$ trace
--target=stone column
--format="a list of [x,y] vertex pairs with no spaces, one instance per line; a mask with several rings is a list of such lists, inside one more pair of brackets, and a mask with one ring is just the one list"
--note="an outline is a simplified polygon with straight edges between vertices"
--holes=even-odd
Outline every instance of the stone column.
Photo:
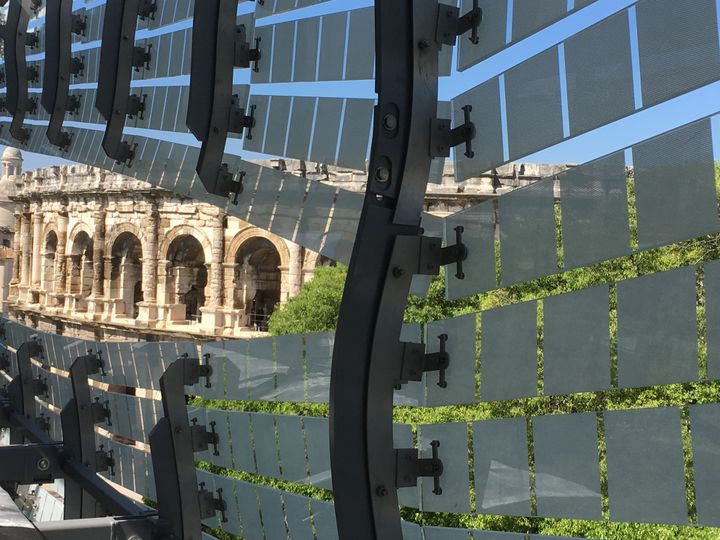
[[58,214],[57,221],[57,243],[55,259],[55,266],[54,270],[55,274],[54,289],[53,293],[54,301],[54,305],[62,305],[66,288],[67,274],[66,253],[68,221],[68,215],[66,210],[63,206]]
[[211,260],[208,265],[208,283],[209,293],[206,297],[206,306],[201,308],[202,318],[201,325],[204,328],[215,333],[219,332],[224,325],[223,314],[223,277],[224,241],[224,214],[219,213],[211,225]]
[[[93,243],[92,274],[92,278],[91,299],[88,303],[88,312],[92,315],[95,320],[99,319],[103,311],[104,279],[104,262],[105,240],[105,212],[104,207],[95,212],[93,217],[94,221]],[[83,263],[83,272],[85,266]]]
[[43,221],[39,206],[38,204],[35,208],[32,214],[33,229],[32,238],[32,283],[33,288],[39,288],[40,284],[41,270],[41,264],[42,260],[41,255],[41,249],[43,241],[42,236],[42,229]]
[[13,246],[13,261],[12,278],[10,284],[10,289],[8,301],[17,301],[18,295],[18,286],[20,282],[21,268],[21,240],[22,214],[19,208],[16,205],[15,216],[15,222]]
[[21,232],[22,260],[20,280],[21,286],[24,290],[21,290],[21,301],[26,299],[27,290],[29,287],[31,280],[32,243],[30,215],[25,207],[22,217]]
[[158,241],[160,222],[158,207],[156,201],[152,201],[148,210],[145,214],[144,240],[142,247],[142,276],[143,298],[139,304],[137,321],[142,324],[150,326],[155,326],[159,317],[158,310]]
[[288,272],[288,277],[289,281],[288,288],[289,297],[294,297],[299,293],[302,285],[303,250],[301,246],[291,242],[286,242],[289,249],[290,257]]

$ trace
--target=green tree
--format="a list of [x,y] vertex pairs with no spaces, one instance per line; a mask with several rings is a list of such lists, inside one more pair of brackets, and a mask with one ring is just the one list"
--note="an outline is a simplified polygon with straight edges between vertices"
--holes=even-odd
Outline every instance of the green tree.
[[335,267],[320,267],[316,269],[313,279],[305,284],[298,295],[290,299],[281,307],[273,312],[269,320],[269,332],[274,335],[297,334],[334,330],[337,323],[339,309],[347,273],[347,267],[339,265]]

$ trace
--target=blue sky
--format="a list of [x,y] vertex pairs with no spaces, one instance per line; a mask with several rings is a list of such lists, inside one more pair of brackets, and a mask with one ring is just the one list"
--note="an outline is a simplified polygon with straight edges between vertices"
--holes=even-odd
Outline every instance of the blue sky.
[[[720,109],[720,81],[650,109],[643,110],[627,118],[527,157],[521,161],[532,162],[563,162],[582,163],[697,119],[712,115]],[[453,71],[451,77],[441,79],[439,87],[440,99],[448,100],[542,51],[559,43],[575,33],[636,2],[632,0],[599,0],[593,4],[567,17],[563,20],[508,48],[485,61],[463,72]],[[345,81],[336,83],[256,84],[251,91],[263,94],[365,97],[374,97],[372,81]],[[372,5],[370,1],[346,0],[333,0],[299,10],[258,20],[258,26]],[[57,158],[25,153],[25,170],[63,162]],[[236,83],[249,83],[249,70],[238,70],[236,76]],[[251,12],[256,6],[252,1],[240,4],[239,13]],[[187,84],[187,78],[174,79],[170,84]],[[263,157],[242,152],[248,158]],[[188,21],[174,27],[190,25]],[[715,128],[720,127],[720,122],[715,122]],[[240,142],[230,141],[231,146]],[[574,0],[568,0],[570,8]]]

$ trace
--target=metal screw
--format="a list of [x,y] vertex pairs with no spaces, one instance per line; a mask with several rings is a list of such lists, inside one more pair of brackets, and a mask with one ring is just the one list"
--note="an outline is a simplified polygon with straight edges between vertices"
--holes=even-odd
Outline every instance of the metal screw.
[[43,457],[43,458],[39,459],[36,465],[38,470],[43,471],[47,471],[50,467],[50,463],[48,459]]
[[383,126],[386,130],[393,131],[397,128],[397,119],[395,115],[391,114],[386,114],[383,119]]
[[376,490],[376,495],[382,497],[387,496],[388,492],[385,486],[379,486]]
[[390,176],[390,171],[385,167],[380,166],[376,169],[375,173],[375,177],[378,181],[383,183],[388,181]]
[[422,50],[427,49],[430,45],[429,41],[426,39],[421,39],[418,43],[418,47]]
[[392,273],[395,278],[399,278],[404,275],[405,271],[401,268],[396,266],[396,267],[393,268]]

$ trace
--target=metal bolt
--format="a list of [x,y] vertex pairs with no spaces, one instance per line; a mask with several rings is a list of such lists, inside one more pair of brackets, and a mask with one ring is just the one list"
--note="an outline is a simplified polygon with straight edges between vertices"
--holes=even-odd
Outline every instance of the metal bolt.
[[405,271],[401,268],[396,266],[396,267],[393,268],[392,273],[395,278],[399,278],[404,275]]
[[47,471],[50,467],[50,463],[48,459],[43,457],[39,459],[36,465],[38,470],[43,471]]
[[388,181],[390,176],[390,171],[385,167],[380,166],[376,169],[375,173],[375,177],[378,181],[383,183]]
[[387,130],[394,131],[397,127],[397,119],[395,115],[392,114],[388,114],[384,116],[383,121],[383,127]]
[[387,496],[388,492],[385,486],[379,486],[376,490],[376,492],[377,496],[382,497]]
[[427,49],[430,45],[429,41],[426,39],[421,39],[418,43],[418,47],[422,50]]
[[182,427],[180,426],[176,426],[174,429],[175,433],[178,434],[182,432]]

